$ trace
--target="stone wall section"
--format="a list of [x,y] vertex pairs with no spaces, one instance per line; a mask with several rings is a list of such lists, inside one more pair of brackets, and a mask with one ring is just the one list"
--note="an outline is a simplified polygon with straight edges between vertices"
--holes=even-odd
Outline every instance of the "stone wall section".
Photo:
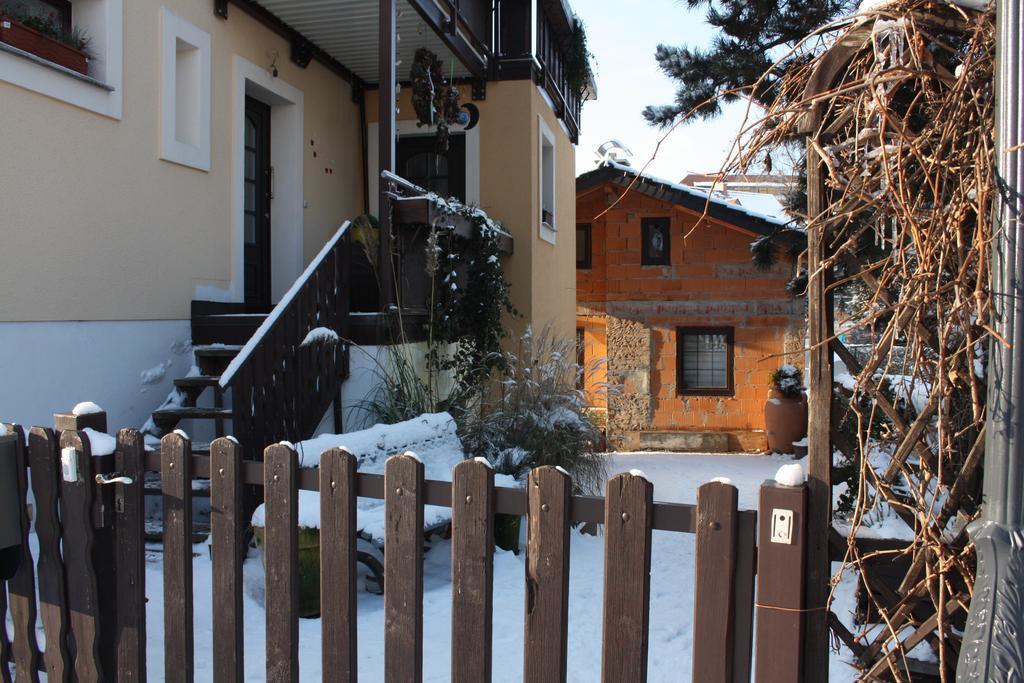
[[608,401],[609,418],[608,423],[609,435],[613,443],[625,432],[645,430],[650,426],[652,411],[650,384],[651,362],[651,334],[647,326],[641,322],[614,317],[607,317],[608,381],[618,389],[612,391]]

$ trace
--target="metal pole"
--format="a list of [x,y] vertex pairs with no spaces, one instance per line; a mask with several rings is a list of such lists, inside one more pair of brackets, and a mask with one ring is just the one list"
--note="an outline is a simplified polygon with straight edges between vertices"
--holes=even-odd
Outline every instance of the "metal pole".
[[[378,66],[379,82],[379,171],[395,172],[395,168],[396,66],[396,0],[378,0],[380,9]],[[382,177],[379,180],[379,244],[378,255],[379,303],[382,311],[388,311],[395,300],[392,256],[392,237],[391,204],[389,194],[393,185]]]
[[1024,73],[1024,45],[1021,40],[1023,16],[1019,0],[997,0],[996,75],[996,151],[998,182],[1001,190],[995,216],[992,265],[994,328],[1007,344],[992,340],[990,351],[986,448],[982,517],[968,528],[978,553],[977,577],[957,671],[958,682],[1020,680],[1024,658],[1024,470],[1024,394],[1024,356],[1016,352],[1016,342],[1024,343],[1024,237],[1018,219],[1024,204],[1020,198],[1024,183],[1024,155],[1015,149],[1024,141],[1020,103]]

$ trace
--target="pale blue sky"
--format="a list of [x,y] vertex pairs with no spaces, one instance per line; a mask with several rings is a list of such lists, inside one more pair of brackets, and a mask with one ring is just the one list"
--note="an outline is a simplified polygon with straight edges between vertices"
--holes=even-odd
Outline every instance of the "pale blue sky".
[[[659,43],[708,45],[713,36],[713,29],[704,22],[704,11],[689,11],[684,1],[671,0],[571,0],[573,8],[585,24],[597,75],[598,100],[585,103],[582,114],[582,130],[576,156],[577,175],[594,167],[597,146],[611,138],[617,138],[634,152],[633,165],[639,167],[650,157],[663,132],[648,125],[640,114],[645,105],[671,102],[675,86],[658,68],[653,52]],[[746,104],[734,104],[721,116],[709,122],[696,122],[678,127],[664,143],[648,172],[667,179],[679,180],[688,172],[711,172],[719,169],[742,122],[746,109]]]

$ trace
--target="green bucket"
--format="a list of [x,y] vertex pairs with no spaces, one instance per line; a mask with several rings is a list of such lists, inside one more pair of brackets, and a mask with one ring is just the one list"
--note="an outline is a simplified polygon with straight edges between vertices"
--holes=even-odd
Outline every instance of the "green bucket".
[[520,536],[520,530],[522,517],[518,515],[500,514],[495,514],[494,529],[494,537],[495,545],[504,550],[510,550],[518,555],[520,548],[519,540]]
[[[299,617],[314,618],[319,616],[320,612],[320,532],[319,528],[299,527],[298,532],[298,575]],[[261,527],[254,527],[254,535],[265,566],[265,555],[263,551],[265,530]]]

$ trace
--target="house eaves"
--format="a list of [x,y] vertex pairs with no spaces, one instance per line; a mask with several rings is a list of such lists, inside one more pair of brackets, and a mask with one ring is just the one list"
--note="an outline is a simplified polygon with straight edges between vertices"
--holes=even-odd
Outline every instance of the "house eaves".
[[[364,84],[376,84],[379,79],[379,3],[370,0],[233,0],[229,4],[247,13],[292,41],[307,41],[315,57],[344,77],[346,72]],[[457,79],[475,75],[463,60],[469,61],[475,70],[482,72],[488,57],[468,47],[460,57],[452,51],[446,41],[453,42],[453,37],[447,34],[444,40],[428,19],[447,23],[448,15],[432,0],[398,0],[396,31],[398,35],[397,56],[400,77],[409,73],[416,49],[426,47],[439,56],[445,65],[446,72]],[[220,0],[224,18],[227,18],[229,0]],[[464,31],[460,24],[457,37],[463,39]],[[459,40],[457,44],[469,46],[469,40]]]
[[697,189],[639,173],[631,167],[613,162],[606,162],[597,168],[578,176],[575,191],[579,194],[608,183],[663,201],[703,214],[720,221],[759,235],[766,235],[788,227],[795,227],[793,222],[758,213],[737,204],[732,203]]

